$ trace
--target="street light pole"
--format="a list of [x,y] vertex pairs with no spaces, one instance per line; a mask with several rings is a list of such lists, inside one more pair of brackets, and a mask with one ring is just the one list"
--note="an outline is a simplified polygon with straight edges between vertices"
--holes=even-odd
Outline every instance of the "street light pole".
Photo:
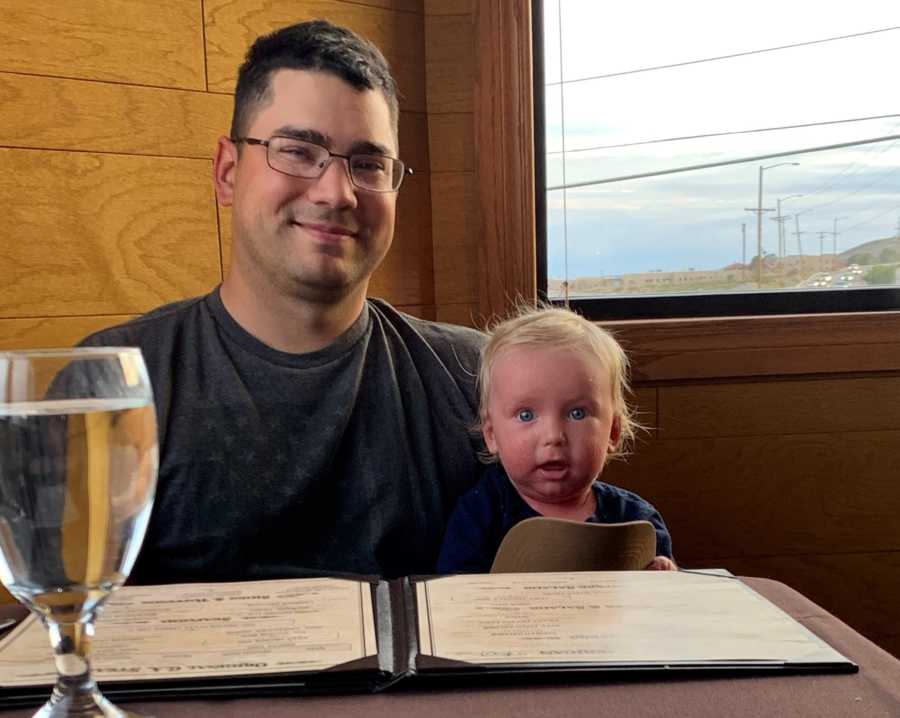
[[763,184],[763,174],[765,170],[787,165],[794,166],[799,166],[798,162],[785,162],[767,166],[759,165],[758,192],[758,203],[756,209],[751,209],[747,208],[747,211],[752,211],[757,213],[757,257],[758,261],[756,271],[757,286],[761,289],[762,283],[762,264],[763,260],[762,247],[762,215],[764,211],[773,211],[772,208],[762,208]]

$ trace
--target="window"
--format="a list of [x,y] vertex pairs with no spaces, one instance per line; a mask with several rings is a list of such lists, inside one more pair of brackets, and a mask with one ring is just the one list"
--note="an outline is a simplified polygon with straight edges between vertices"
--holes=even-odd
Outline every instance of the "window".
[[738,9],[733,4],[695,0],[673,3],[639,1],[614,7],[586,0],[546,0],[534,3],[538,180],[538,288],[551,300],[569,299],[597,318],[767,314],[894,309],[900,307],[900,108],[889,69],[900,66],[900,16],[890,3],[864,1],[835,7],[767,1]]

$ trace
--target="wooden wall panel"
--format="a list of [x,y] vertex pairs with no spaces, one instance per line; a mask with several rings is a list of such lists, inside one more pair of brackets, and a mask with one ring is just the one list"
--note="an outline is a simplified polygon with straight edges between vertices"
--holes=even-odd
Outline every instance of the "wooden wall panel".
[[475,160],[472,110],[473,106],[475,67],[475,5],[467,0],[451,2],[425,2],[428,122],[432,180],[435,297],[438,319],[470,326],[484,326],[478,305],[478,274],[479,218],[476,209]]
[[217,137],[227,130],[231,113],[231,100],[226,96],[200,92],[153,88],[98,82],[0,73],[0,145],[12,147],[56,149],[199,158],[211,158]]
[[7,208],[0,216],[0,236],[6,238],[0,261],[4,290],[0,296],[0,318],[92,314],[140,313],[166,302],[206,291],[222,277],[208,161],[28,150],[0,149],[0,204]]
[[368,38],[380,48],[391,65],[401,93],[401,109],[425,112],[424,37],[422,15],[367,6],[336,0],[252,0],[205,0],[207,56],[210,91],[232,93],[238,68],[248,47],[258,35],[292,23],[315,18],[325,18],[344,25]]
[[0,350],[43,347],[47,348],[72,346],[88,335],[101,329],[128,321],[138,315],[106,315],[104,316],[87,316],[53,317],[30,319],[0,319]]
[[470,210],[474,203],[473,175],[469,173],[434,173],[431,178],[431,194],[434,199],[432,236],[434,240],[434,281],[435,301],[439,306],[451,304],[470,304],[477,296],[477,232],[475,222]]
[[604,321],[604,325],[614,330],[632,357],[635,378],[644,381],[681,381],[728,378],[771,377],[825,373],[879,372],[900,370],[900,312],[873,312],[867,313],[800,316],[735,317],[687,320]]
[[730,384],[660,387],[660,436],[664,439],[822,433],[845,434],[850,441],[854,433],[862,431],[890,430],[900,427],[900,377],[870,377],[809,380],[754,382]]
[[473,15],[476,10],[476,4],[477,0],[424,0],[424,10],[426,15]]
[[41,75],[90,79],[174,88],[205,89],[203,30],[201,26],[201,3],[182,0],[71,0],[49,3],[8,0],[3,3],[0,27],[0,70]]
[[683,561],[708,563],[724,557],[735,557],[888,551],[900,551],[900,536],[893,517],[900,515],[900,495],[894,478],[900,474],[900,430],[851,434],[821,434],[647,441],[623,466],[611,466],[608,479],[644,496],[660,510],[672,530],[676,554]]
[[446,172],[474,172],[475,160],[472,120],[472,113],[460,112],[428,113],[429,146],[431,157],[431,169],[433,173]]
[[374,275],[370,284],[369,294],[387,299],[398,305],[413,304],[434,304],[434,285],[431,250],[431,215],[429,179],[427,174],[409,176],[405,181],[398,199],[396,228],[392,247],[384,261]]
[[427,62],[427,87],[428,109],[429,113],[456,112],[473,112],[473,89],[475,85],[475,42],[473,15],[426,15],[426,35],[433,40],[428,43]]

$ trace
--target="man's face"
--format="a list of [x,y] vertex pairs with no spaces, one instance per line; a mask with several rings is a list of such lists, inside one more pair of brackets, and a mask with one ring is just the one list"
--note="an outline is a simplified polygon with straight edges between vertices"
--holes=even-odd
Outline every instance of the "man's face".
[[[221,204],[233,206],[234,247],[231,271],[239,273],[244,281],[263,290],[319,302],[337,301],[356,291],[364,296],[370,276],[386,255],[392,241],[397,194],[366,191],[352,186],[345,159],[335,158],[319,179],[296,178],[271,169],[267,164],[265,147],[244,144],[238,157],[236,146],[223,138],[216,161],[217,193]],[[314,71],[281,69],[270,77],[270,102],[256,110],[245,136],[266,140],[275,135],[287,135],[316,142],[339,154],[370,153],[397,156],[397,147],[387,101],[378,90],[358,91],[333,74]]]
[[483,432],[489,451],[498,455],[509,477],[521,495],[533,505],[541,505],[543,514],[553,506],[578,507],[591,490],[591,484],[601,473],[608,453],[615,445],[619,436],[619,425],[614,416],[609,372],[597,359],[577,350],[522,346],[514,346],[502,352],[492,366],[486,417],[483,422]]

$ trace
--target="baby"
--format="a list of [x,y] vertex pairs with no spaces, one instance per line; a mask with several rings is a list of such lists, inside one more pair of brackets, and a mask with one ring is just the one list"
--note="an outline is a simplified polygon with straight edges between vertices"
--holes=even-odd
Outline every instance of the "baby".
[[496,326],[483,350],[479,381],[481,390],[480,425],[492,464],[478,484],[461,498],[449,520],[437,567],[438,573],[488,573],[503,536],[518,522],[536,515],[608,524],[645,519],[653,524],[657,537],[656,558],[645,568],[659,570],[675,570],[669,533],[662,518],[653,506],[635,494],[597,480],[609,458],[623,454],[634,436],[635,425],[626,402],[628,361],[624,351],[608,332],[567,309],[547,308],[527,311]]

